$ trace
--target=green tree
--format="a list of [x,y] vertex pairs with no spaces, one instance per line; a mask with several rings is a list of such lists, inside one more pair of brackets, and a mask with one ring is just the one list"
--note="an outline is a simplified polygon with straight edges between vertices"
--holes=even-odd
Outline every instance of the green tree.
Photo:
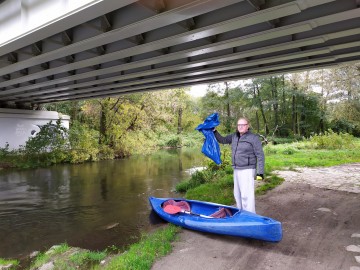
[[245,115],[248,107],[246,98],[244,97],[245,93],[238,83],[233,83],[227,82],[223,84],[213,84],[208,87],[206,95],[200,99],[201,115],[203,119],[210,114],[215,112],[219,113],[221,122],[225,132],[229,132],[233,131],[235,126],[235,122],[239,117]]

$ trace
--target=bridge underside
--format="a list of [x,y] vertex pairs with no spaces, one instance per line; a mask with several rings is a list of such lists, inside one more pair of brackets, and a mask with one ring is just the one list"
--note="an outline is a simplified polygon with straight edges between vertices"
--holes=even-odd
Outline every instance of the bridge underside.
[[[360,0],[204,0],[132,0],[124,1],[104,0],[107,4],[107,8],[96,8],[89,14],[79,12],[66,18],[61,18],[27,33],[5,44],[0,47],[0,107],[6,107],[11,105],[38,104],[70,100],[78,100],[103,97],[135,92],[175,88],[199,84],[242,79],[282,73],[329,67],[344,63],[348,64],[360,62]],[[0,9],[6,5],[8,0],[0,1]],[[42,2],[28,0],[27,3]]]

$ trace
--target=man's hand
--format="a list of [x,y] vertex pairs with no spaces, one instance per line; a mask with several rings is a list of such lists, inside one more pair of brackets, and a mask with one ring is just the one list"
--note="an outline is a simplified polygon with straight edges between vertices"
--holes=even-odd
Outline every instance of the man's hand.
[[264,175],[262,174],[257,174],[256,180],[263,180],[264,179]]

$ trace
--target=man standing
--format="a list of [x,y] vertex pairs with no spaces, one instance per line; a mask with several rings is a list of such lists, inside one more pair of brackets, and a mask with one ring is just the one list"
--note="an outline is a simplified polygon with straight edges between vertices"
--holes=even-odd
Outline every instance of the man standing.
[[250,124],[248,118],[242,117],[237,122],[237,130],[236,132],[225,137],[221,136],[215,129],[214,134],[216,139],[219,143],[226,144],[231,144],[232,154],[232,166],[234,170],[234,195],[236,202],[237,208],[246,210],[255,213],[255,174],[258,178],[263,179],[264,173],[264,164],[265,160],[261,142],[258,135],[253,134],[250,130]]

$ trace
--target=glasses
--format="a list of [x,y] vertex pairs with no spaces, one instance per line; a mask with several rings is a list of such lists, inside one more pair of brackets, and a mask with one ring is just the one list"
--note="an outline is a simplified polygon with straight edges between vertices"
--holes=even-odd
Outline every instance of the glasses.
[[247,124],[239,124],[236,126],[241,127],[243,127],[249,125]]

